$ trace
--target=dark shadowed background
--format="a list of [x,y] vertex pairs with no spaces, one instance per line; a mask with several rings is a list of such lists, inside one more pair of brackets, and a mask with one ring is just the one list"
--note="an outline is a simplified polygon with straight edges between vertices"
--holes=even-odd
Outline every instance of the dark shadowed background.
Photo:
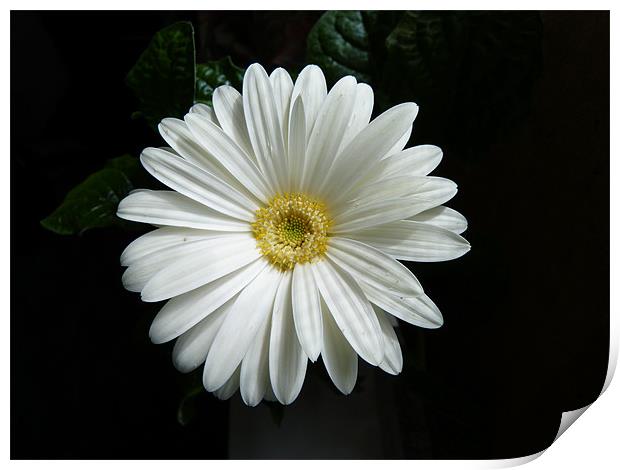
[[408,263],[444,314],[445,326],[432,332],[401,323],[399,330],[406,366],[398,378],[365,367],[352,397],[342,397],[326,382],[322,364],[311,367],[300,396],[291,407],[241,407],[239,394],[225,403],[204,392],[187,397],[196,377],[182,375],[173,368],[170,357],[172,345],[150,345],[147,329],[158,308],[122,288],[119,254],[140,233],[98,228],[78,236],[60,236],[43,229],[39,222],[61,202],[66,192],[113,157],[163,143],[144,123],[129,118],[137,105],[123,78],[157,30],[180,19],[194,22],[199,61],[229,55],[242,67],[258,60],[270,71],[279,65],[296,70],[305,63],[306,36],[322,12],[84,13],[11,12],[11,457],[20,458],[211,458],[244,457],[508,458],[531,454],[548,446],[557,432],[561,411],[583,407],[598,396],[606,374],[609,334],[609,12],[550,12],[541,14],[541,56],[532,58],[531,88],[506,91],[511,99],[489,100],[495,88],[504,86],[502,70],[485,72],[484,78],[456,77],[451,89],[458,92],[452,108],[417,99],[415,91],[401,98],[419,102],[421,108],[410,144],[433,143],[444,148],[444,159],[435,174],[455,180],[460,192],[449,205],[468,217],[471,252],[459,260],[436,264]]

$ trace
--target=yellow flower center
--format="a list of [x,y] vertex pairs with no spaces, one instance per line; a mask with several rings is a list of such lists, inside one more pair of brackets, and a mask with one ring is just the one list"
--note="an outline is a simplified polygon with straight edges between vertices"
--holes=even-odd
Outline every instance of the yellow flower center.
[[325,206],[322,202],[299,193],[286,193],[277,195],[270,200],[268,204],[256,211],[256,219],[252,225],[253,233],[257,241],[258,248],[268,261],[283,271],[292,270],[297,263],[307,263],[312,262],[323,256],[327,249],[328,233],[330,222]]

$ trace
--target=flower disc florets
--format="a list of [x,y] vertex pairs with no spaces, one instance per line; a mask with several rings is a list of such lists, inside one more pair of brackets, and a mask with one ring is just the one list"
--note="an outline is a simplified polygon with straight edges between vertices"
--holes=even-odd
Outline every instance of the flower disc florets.
[[323,256],[327,249],[328,233],[330,222],[325,205],[317,200],[300,193],[287,193],[274,196],[268,204],[256,211],[256,218],[252,226],[254,235],[261,253],[274,265],[283,271],[290,270],[298,263],[308,263],[314,261]]

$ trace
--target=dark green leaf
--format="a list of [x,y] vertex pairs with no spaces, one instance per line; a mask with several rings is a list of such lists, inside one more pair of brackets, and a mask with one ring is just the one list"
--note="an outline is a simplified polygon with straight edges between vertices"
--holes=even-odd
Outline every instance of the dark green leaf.
[[418,141],[433,142],[443,145],[448,139],[462,149],[473,151],[477,146],[491,141],[493,132],[516,120],[527,111],[534,82],[541,70],[542,26],[540,15],[535,12],[443,12],[421,11],[339,12],[324,13],[307,38],[308,59],[322,67],[331,84],[349,73],[371,84],[375,92],[375,114],[401,102],[413,101],[419,104],[425,118],[416,122],[415,136]]
[[229,56],[216,61],[212,61],[202,64],[197,64],[196,73],[196,86],[195,101],[211,105],[212,101],[212,95],[216,87],[223,85],[228,85],[232,86],[241,92],[244,70],[234,65]]
[[137,159],[128,155],[110,160],[103,169],[91,175],[69,192],[60,206],[50,215],[41,221],[42,226],[58,234],[78,234],[92,228],[127,224],[115,215],[119,201],[135,188],[130,179],[139,172],[139,163]]
[[128,85],[133,91],[139,101],[139,112],[154,129],[164,117],[176,117],[180,118],[186,113],[193,103],[194,98],[195,64],[194,33],[191,23],[187,22],[179,22],[160,30],[153,38],[148,46],[129,73],[126,80]]
[[180,375],[177,375],[177,382],[180,392],[180,398],[177,410],[177,422],[182,426],[188,426],[197,420],[201,415],[201,411],[204,412],[204,404],[205,392],[202,380],[202,370],[198,368],[189,373]]
[[196,400],[200,394],[204,391],[202,384],[198,385],[189,390],[182,398],[177,409],[177,422],[182,426],[188,426],[196,417],[197,411]]
[[453,78],[451,74],[458,66],[460,61],[459,49],[460,39],[458,32],[459,22],[454,20],[456,15],[450,13],[418,12],[404,12],[396,26],[386,39],[385,43],[387,56],[385,63],[384,80],[392,78],[391,82],[386,87],[397,86],[399,91],[405,86],[409,93],[426,93],[433,89],[441,88],[445,90],[444,83]]
[[144,188],[159,189],[159,182],[153,180],[147,172],[143,168],[139,159],[127,154],[120,157],[111,159],[106,162],[105,168],[112,168],[117,169],[123,172],[125,176],[129,179],[134,187]]
[[125,174],[129,179],[133,181],[134,177],[140,172],[142,168],[138,159],[130,155],[126,154],[125,155],[108,160],[105,165],[105,168],[111,168],[119,170]]
[[341,77],[347,75],[354,75],[358,81],[367,83],[371,81],[371,73],[368,38],[362,15],[359,11],[327,11],[316,23],[309,34],[307,40],[307,58],[309,63],[313,63],[321,67],[329,84],[333,84]]

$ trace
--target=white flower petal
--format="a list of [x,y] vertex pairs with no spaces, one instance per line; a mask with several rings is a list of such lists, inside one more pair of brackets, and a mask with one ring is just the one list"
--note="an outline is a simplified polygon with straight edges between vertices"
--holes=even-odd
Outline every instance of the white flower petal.
[[379,289],[384,289],[396,295],[411,297],[422,294],[423,290],[418,280],[407,268],[393,258],[371,246],[357,241],[345,238],[331,237],[327,256],[356,279],[372,285]]
[[213,106],[220,126],[243,150],[246,155],[256,162],[256,158],[253,151],[245,120],[242,95],[234,88],[227,85],[217,87],[213,94]]
[[133,269],[129,268],[124,271],[121,280],[123,287],[127,290],[131,292],[140,292],[143,288],[150,278],[155,273],[149,272],[145,273],[140,271],[135,268]]
[[271,315],[268,315],[261,325],[244,357],[242,361],[240,379],[240,389],[242,398],[245,404],[253,407],[259,404],[264,397],[269,379],[269,345],[271,325]]
[[[235,179],[230,174],[221,163],[210,154],[196,139],[184,121],[176,118],[166,118],[161,121],[158,128],[161,135],[164,139],[172,148],[180,156],[189,162],[208,172],[242,192],[244,191],[243,186]],[[202,116],[202,114],[195,113],[196,116]]]
[[151,325],[149,333],[152,342],[158,344],[167,342],[185,332],[227,302],[247,285],[261,272],[269,265],[264,259],[260,258],[250,264],[228,274],[199,288],[173,298],[166,303],[156,316]]
[[436,168],[442,160],[443,154],[442,150],[438,147],[433,145],[420,145],[406,149],[401,152],[392,155],[382,160],[380,174],[381,179],[396,175],[422,176],[426,176]]
[[146,284],[142,290],[142,300],[148,302],[160,301],[184,293],[220,278],[250,263],[260,257],[260,252],[256,249],[255,240],[251,234],[232,234],[195,243],[201,245],[199,251],[188,249],[188,252],[181,255],[174,261],[155,274]]
[[247,286],[242,291],[228,314],[208,354],[203,375],[203,382],[206,389],[212,391],[222,386],[242,360],[259,329],[273,308],[275,294],[282,274],[275,268],[269,267],[263,271]]
[[219,126],[219,122],[214,109],[203,103],[197,103],[190,108],[190,113],[200,114],[201,115],[208,119],[215,124]]
[[409,196],[375,201],[358,206],[340,214],[334,225],[330,230],[332,233],[350,237],[349,233],[354,233],[371,227],[396,221],[403,219],[428,208],[429,204],[428,200],[420,198],[416,196]]
[[286,155],[281,128],[271,84],[263,67],[256,63],[249,66],[245,74],[243,82],[243,99],[244,113],[249,134],[259,167],[272,187],[277,191],[286,183]]
[[275,301],[272,322],[269,352],[269,370],[272,387],[275,395],[282,404],[291,404],[297,397],[303,384],[306,372],[307,358],[302,349],[297,336],[293,317],[292,292],[292,275],[288,272],[283,278],[277,293]]
[[[332,209],[336,218],[344,211],[353,211],[359,206],[383,200],[413,196],[421,200],[427,200],[426,208],[434,207],[451,199],[457,192],[457,185],[449,179],[431,176],[392,176],[363,186],[353,193],[355,198]],[[421,210],[416,205],[416,211]]]
[[405,130],[409,127],[417,115],[418,107],[415,103],[403,103],[387,110],[375,119],[363,129],[357,135],[342,151],[329,172],[322,178],[323,182],[319,189],[325,191],[325,199],[334,203],[347,196],[348,191],[343,189],[343,182],[346,182],[348,188],[354,188],[357,182],[363,179],[367,173],[375,171],[381,159],[385,154],[403,134]]
[[396,154],[400,152],[404,149],[408,142],[411,137],[413,126],[411,125],[403,134],[400,138],[385,154],[383,158]]
[[338,327],[324,302],[322,302],[323,322],[323,330],[324,344],[322,354],[323,361],[329,376],[340,392],[346,395],[350,394],[354,387],[356,382],[358,370],[358,358],[356,353]]
[[409,220],[426,223],[432,225],[449,230],[457,234],[460,234],[466,230],[468,225],[466,218],[458,212],[445,206],[440,206],[427,210],[409,218]]
[[227,400],[233,396],[239,388],[240,380],[240,365],[233,373],[229,379],[219,388],[213,392],[214,396],[221,400]]
[[435,177],[396,177],[365,187],[357,199],[346,204],[341,204],[335,207],[334,212],[335,224],[330,230],[333,233],[352,232],[408,218],[445,202],[453,197],[457,191],[457,185],[448,179]]
[[351,189],[348,196],[350,200],[371,194],[378,189],[389,188],[397,178],[405,179],[411,177],[425,176],[433,170],[439,163],[442,157],[442,152],[440,148],[432,145],[420,145],[392,154],[388,157],[381,160],[375,169],[358,182],[355,187]]
[[129,244],[122,253],[120,258],[121,266],[129,266],[137,261],[162,249],[171,247],[198,240],[202,240],[207,238],[222,235],[215,232],[202,230],[172,227],[163,227],[144,234]]
[[252,221],[258,207],[256,203],[223,181],[209,173],[189,163],[181,158],[163,150],[154,148],[148,148],[143,151],[141,158],[142,164],[149,173],[169,187],[190,198],[222,213],[238,219]]
[[396,334],[387,314],[378,307],[374,306],[373,307],[379,321],[383,335],[385,348],[385,356],[383,362],[378,366],[383,370],[393,375],[397,375],[402,371],[403,363],[403,358],[401,348]]
[[187,125],[198,142],[246,188],[260,200],[265,203],[269,198],[272,191],[268,186],[260,170],[242,149],[219,127],[198,115],[194,114],[187,114],[185,118]]
[[123,219],[160,226],[165,225],[198,229],[221,231],[252,231],[249,222],[225,215],[174,191],[157,191],[144,189],[134,191],[123,199],[120,203],[117,210],[117,216]]
[[371,117],[374,104],[374,94],[372,88],[366,84],[362,83],[358,83],[356,89],[356,94],[355,101],[351,116],[346,130],[343,136],[339,150],[342,150],[352,139],[356,137],[361,130],[368,125]]
[[306,355],[314,362],[319,356],[322,346],[322,318],[320,308],[320,295],[311,268],[310,264],[297,264],[293,270],[292,291],[292,304],[294,319],[294,324],[299,340]]
[[383,347],[380,326],[370,304],[359,286],[353,277],[327,259],[311,264],[313,274],[323,299],[338,326],[355,351],[365,360],[372,365],[377,365],[383,360]]
[[216,310],[178,338],[175,343],[172,354],[173,362],[174,366],[180,371],[186,373],[194,370],[204,362],[215,337],[225,317],[226,313],[232,304],[231,300]]
[[457,187],[456,183],[446,178],[431,176],[410,176],[410,182],[411,186],[407,195],[411,194],[429,201],[434,206],[428,206],[431,208],[448,201],[457,193]]
[[426,223],[402,220],[348,234],[346,236],[370,245],[398,259],[404,260],[425,262],[446,261],[460,257],[470,250],[470,245],[463,237],[446,229]]
[[295,83],[290,102],[294,103],[298,96],[302,98],[304,105],[306,129],[306,139],[309,139],[320,109],[327,94],[327,88],[325,78],[321,69],[315,65],[307,65],[300,73]]
[[392,315],[408,323],[425,328],[434,329],[440,327],[443,323],[443,318],[440,311],[427,295],[424,294],[416,297],[408,298],[391,294],[376,288],[368,284],[361,282],[360,285],[364,293],[371,302]]
[[308,143],[300,187],[300,191],[305,191],[311,194],[317,194],[322,182],[325,178],[334,163],[353,110],[356,96],[356,79],[351,76],[345,76],[334,85],[328,94],[319,112]]
[[269,77],[271,82],[278,114],[282,131],[284,143],[286,147],[288,140],[289,114],[292,92],[294,86],[291,77],[284,69],[279,67],[275,69]]
[[122,281],[125,288],[133,292],[139,292],[143,290],[146,285],[156,274],[165,269],[180,258],[190,257],[200,252],[206,247],[213,243],[212,239],[222,237],[220,232],[206,232],[201,236],[189,238],[177,244],[165,247],[153,252],[149,255],[136,260],[131,264],[123,274]]
[[302,98],[298,97],[293,104],[290,115],[288,150],[288,159],[289,175],[287,191],[297,191],[300,187],[303,170],[305,165],[306,153],[306,134],[305,113]]
[[412,194],[415,184],[410,176],[395,176],[387,179],[368,182],[360,186],[355,190],[350,192],[350,199],[346,201],[342,201],[337,205],[332,205],[332,212],[337,220],[341,214],[354,211],[361,206],[379,202],[391,199],[401,198]]

